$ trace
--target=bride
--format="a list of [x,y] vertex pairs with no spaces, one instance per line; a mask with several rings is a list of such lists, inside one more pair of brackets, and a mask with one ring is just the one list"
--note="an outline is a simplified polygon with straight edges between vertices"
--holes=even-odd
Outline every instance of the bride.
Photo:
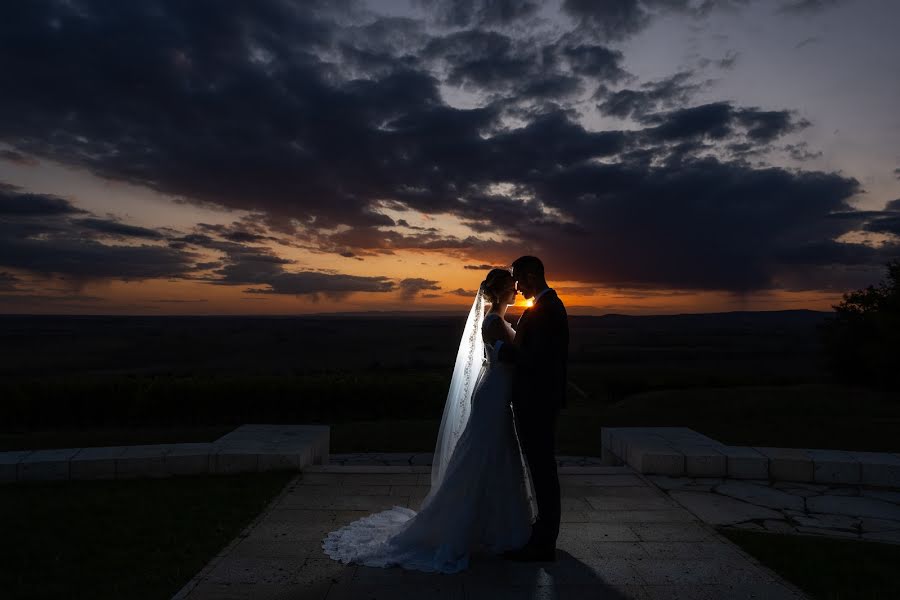
[[[399,506],[367,516],[328,534],[323,541],[324,552],[334,560],[374,567],[398,566],[419,571],[452,573],[467,569],[470,552],[477,549],[496,554],[519,548],[528,541],[536,512],[533,490],[515,432],[510,404],[511,366],[498,362],[493,347],[498,340],[514,344],[515,332],[504,318],[508,306],[514,303],[517,292],[511,273],[503,269],[492,269],[482,283],[470,310],[459,348],[436,445],[431,475],[431,487],[418,512]],[[485,300],[492,304],[485,315]]]

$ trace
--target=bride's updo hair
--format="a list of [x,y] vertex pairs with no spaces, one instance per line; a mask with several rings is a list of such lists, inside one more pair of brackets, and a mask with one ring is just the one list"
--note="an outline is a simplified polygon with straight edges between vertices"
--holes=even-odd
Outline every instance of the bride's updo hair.
[[500,295],[504,289],[512,279],[512,275],[509,270],[500,268],[495,268],[490,271],[481,285],[482,292],[488,302],[493,303],[499,302]]

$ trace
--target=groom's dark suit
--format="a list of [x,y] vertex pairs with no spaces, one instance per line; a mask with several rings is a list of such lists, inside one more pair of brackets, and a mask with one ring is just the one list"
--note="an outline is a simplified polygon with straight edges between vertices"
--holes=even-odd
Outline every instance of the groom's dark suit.
[[528,463],[535,491],[539,515],[534,525],[530,544],[554,548],[559,531],[560,515],[560,491],[555,454],[555,434],[556,420],[560,409],[566,406],[567,363],[569,335],[566,309],[554,290],[549,289],[538,298],[533,307],[525,310],[517,324],[515,344],[501,344],[498,356],[500,360],[515,363],[512,391],[512,402],[521,443]]

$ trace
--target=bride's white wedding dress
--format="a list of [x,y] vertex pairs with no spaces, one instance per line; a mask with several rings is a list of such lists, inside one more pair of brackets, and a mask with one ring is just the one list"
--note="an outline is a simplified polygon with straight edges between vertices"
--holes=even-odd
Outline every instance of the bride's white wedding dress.
[[498,315],[490,313],[481,322],[481,335],[485,342],[485,357],[471,398],[471,414],[451,454],[441,483],[432,489],[421,505],[419,512],[399,506],[367,516],[328,534],[323,541],[324,552],[334,560],[374,567],[399,567],[429,572],[455,573],[468,567],[470,551],[477,550],[498,553],[521,547],[528,541],[536,511],[532,488],[514,429],[510,405],[511,367],[498,361],[492,347],[495,340],[485,339],[485,330],[491,319],[501,319],[509,340],[514,334],[513,328]]

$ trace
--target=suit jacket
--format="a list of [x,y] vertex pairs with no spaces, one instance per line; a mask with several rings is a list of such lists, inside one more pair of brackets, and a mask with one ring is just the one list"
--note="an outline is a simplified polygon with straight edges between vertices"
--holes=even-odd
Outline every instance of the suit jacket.
[[498,360],[515,363],[512,390],[512,402],[516,409],[534,413],[546,408],[557,410],[566,407],[567,368],[569,334],[566,309],[555,291],[550,289],[533,306],[525,310],[519,320],[516,329],[516,344],[505,343],[501,345]]

